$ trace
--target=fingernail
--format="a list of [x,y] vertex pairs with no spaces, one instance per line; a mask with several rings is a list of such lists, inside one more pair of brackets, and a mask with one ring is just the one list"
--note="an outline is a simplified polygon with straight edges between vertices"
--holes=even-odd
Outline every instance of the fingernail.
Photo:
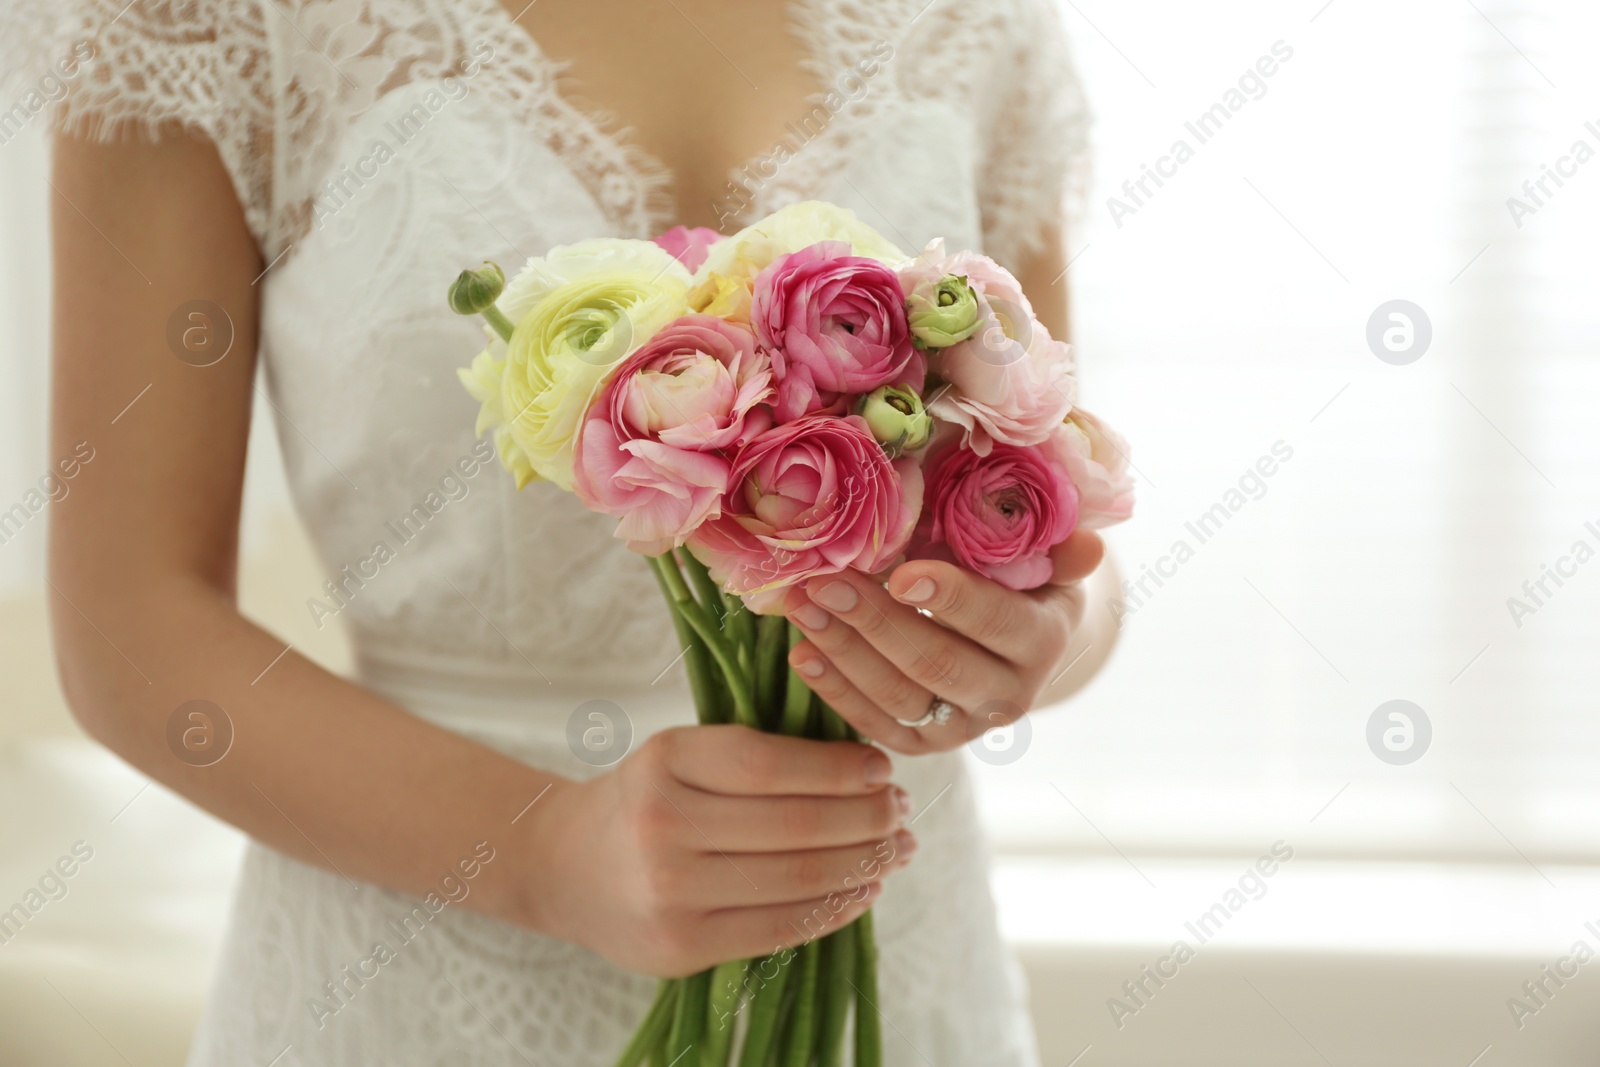
[[921,577],[896,598],[903,602],[912,603],[923,603],[931,599],[937,590],[935,584],[929,577]]
[[888,781],[892,773],[892,764],[888,757],[879,751],[873,750],[868,756],[865,767],[865,780],[868,785],[880,785]]
[[915,853],[918,847],[918,842],[915,835],[910,830],[902,829],[895,834],[893,844],[894,852],[898,858],[908,858]]
[[795,669],[805,676],[811,678],[818,678],[824,673],[825,667],[820,659],[806,659],[795,665]]
[[895,787],[895,801],[899,812],[903,817],[911,814],[913,803],[912,799],[908,793],[903,789],[899,787]]
[[824,585],[821,589],[809,594],[814,600],[830,610],[840,612],[847,611],[855,607],[859,600],[858,594],[854,587],[847,582],[837,580]]
[[815,605],[808,602],[797,606],[791,613],[791,618],[802,628],[808,630],[820,630],[827,626],[829,619],[828,613]]

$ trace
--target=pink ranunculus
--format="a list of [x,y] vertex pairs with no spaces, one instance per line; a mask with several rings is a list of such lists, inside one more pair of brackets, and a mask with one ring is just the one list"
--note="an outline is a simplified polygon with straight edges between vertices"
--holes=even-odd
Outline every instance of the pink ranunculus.
[[762,344],[771,352],[778,393],[776,413],[781,423],[821,410],[833,410],[844,395],[866,393],[889,383],[920,390],[926,370],[926,359],[912,344],[900,280],[894,271],[878,260],[852,255],[846,242],[823,241],[775,260],[757,275],[753,287],[751,321]]
[[900,272],[907,293],[923,282],[951,275],[964,277],[978,297],[980,325],[970,338],[932,353],[928,369],[942,382],[930,396],[929,409],[936,417],[963,428],[965,444],[982,456],[996,442],[1021,446],[1043,443],[1071,410],[1075,395],[1070,345],[1054,339],[1036,317],[1016,278],[990,258],[968,250],[945,256],[942,239],[933,242]]
[[687,227],[678,225],[655,237],[654,242],[680,261],[686,269],[692,272],[697,270],[705,260],[710,246],[723,238],[719,231],[706,227]]
[[588,507],[619,518],[616,534],[638,552],[654,556],[679,543],[704,521],[717,515],[733,464],[727,453],[767,429],[772,419],[762,404],[772,398],[770,365],[748,329],[708,315],[687,315],[667,325],[619,366],[587,412],[576,450],[574,489]]
[[1078,492],[1054,446],[1021,447],[995,442],[986,456],[955,443],[928,457],[925,468],[927,506],[918,525],[908,555],[915,559],[940,559],[957,564],[1015,590],[1032,589],[1048,581],[1054,568],[1048,550],[1070,536],[1078,520]]
[[1083,408],[1077,407],[1070,413],[1058,435],[1059,453],[1073,482],[1079,491],[1079,526],[1088,529],[1100,529],[1126,520],[1131,516],[1134,504],[1134,482],[1129,470],[1131,465],[1126,441],[1112,428]]
[[890,565],[906,545],[920,510],[923,480],[917,463],[909,459],[890,461],[860,416],[813,415],[774,427],[745,446],[735,462],[719,516],[702,524],[686,542],[724,588],[744,596],[754,611],[780,611],[784,590],[811,577],[852,568],[872,574]]

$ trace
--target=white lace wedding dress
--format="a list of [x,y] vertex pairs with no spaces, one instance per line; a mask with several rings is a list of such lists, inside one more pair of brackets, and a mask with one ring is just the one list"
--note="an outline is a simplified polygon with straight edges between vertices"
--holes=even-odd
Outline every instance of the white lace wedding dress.
[[[7,92],[29,119],[65,86],[51,120],[80,136],[151,136],[173,121],[211,138],[228,169],[268,268],[260,280],[262,361],[297,506],[347,607],[319,589],[306,592],[350,624],[363,683],[417,714],[560,774],[594,774],[566,745],[568,716],[584,701],[606,699],[626,713],[638,734],[693,718],[670,626],[647,567],[610,536],[611,523],[546,485],[519,492],[495,466],[463,478],[476,409],[453,373],[482,347],[477,326],[448,312],[442,298],[457,269],[490,258],[510,267],[557,244],[600,235],[648,237],[670,225],[663,169],[574,101],[559,67],[496,0],[134,0],[13,0],[0,50]],[[655,985],[579,948],[449,906],[409,940],[396,933],[417,902],[251,846],[190,1067],[607,1065],[641,1016]],[[792,14],[818,84],[837,93],[791,140],[793,159],[747,170],[745,219],[801,197],[847,205],[907,250],[938,236],[1013,263],[1039,240],[1038,221],[1074,192],[1085,134],[1083,104],[1049,0],[798,0]],[[960,753],[898,762],[896,777],[915,797],[920,851],[876,906],[888,1065],[1015,1067],[1037,1063],[1019,973],[998,937],[971,791]],[[851,79],[851,67],[888,46],[894,53],[869,77]],[[381,542],[395,558],[369,562]]]

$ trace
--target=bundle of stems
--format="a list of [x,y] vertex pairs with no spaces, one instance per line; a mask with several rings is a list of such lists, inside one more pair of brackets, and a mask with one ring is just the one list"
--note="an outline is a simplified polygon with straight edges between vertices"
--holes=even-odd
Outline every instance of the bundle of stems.
[[[882,1044],[877,1001],[877,954],[870,909],[855,921],[764,957],[726,962],[688,977],[663,980],[650,1010],[617,1062],[618,1067],[802,1067],[882,1067]],[[787,652],[802,636],[783,616],[757,616],[737,596],[724,593],[698,560],[681,548],[649,560],[672,611],[700,723],[737,723],[759,730],[822,740],[856,739],[855,732],[788,667]],[[853,1058],[847,1055],[846,1034],[854,1014]]]

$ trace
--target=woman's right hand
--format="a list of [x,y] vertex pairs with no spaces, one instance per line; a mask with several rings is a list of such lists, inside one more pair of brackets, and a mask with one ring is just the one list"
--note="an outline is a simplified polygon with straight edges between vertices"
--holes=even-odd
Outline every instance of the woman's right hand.
[[908,864],[917,842],[904,825],[910,813],[910,796],[887,781],[892,768],[887,755],[865,744],[800,739],[723,725],[676,728],[654,735],[610,772],[587,782],[559,781],[532,810],[537,841],[529,843],[525,906],[529,926],[588,947],[628,969],[669,977],[691,974],[724,960],[762,956],[841,928],[864,912],[878,896],[882,878]]

